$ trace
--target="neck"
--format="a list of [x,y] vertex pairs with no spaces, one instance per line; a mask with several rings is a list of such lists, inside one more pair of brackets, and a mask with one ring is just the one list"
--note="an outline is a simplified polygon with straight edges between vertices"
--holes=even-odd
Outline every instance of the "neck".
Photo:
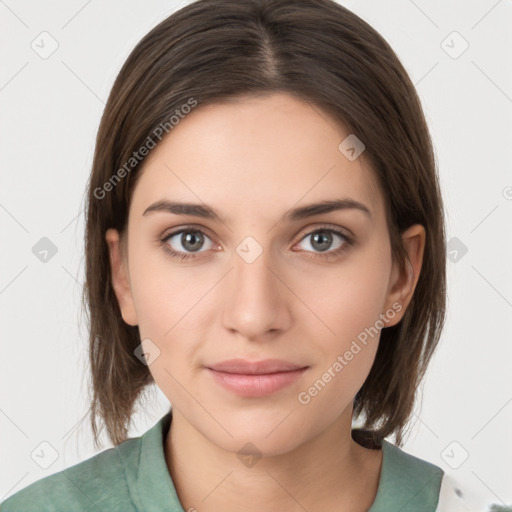
[[166,461],[179,499],[185,511],[243,510],[248,512],[265,510],[270,512],[283,510],[307,512],[334,510],[366,511],[371,506],[377,492],[382,456],[382,450],[369,450],[356,443],[351,436],[351,410],[342,414],[329,428],[316,437],[283,454],[251,459],[250,455],[244,457],[218,446],[193,427],[188,422],[177,410],[173,410],[171,426],[165,442]]

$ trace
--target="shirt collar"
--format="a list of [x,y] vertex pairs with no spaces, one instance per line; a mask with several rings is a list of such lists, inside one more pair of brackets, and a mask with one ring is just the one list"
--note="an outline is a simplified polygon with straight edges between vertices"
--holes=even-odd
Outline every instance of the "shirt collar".
[[[440,468],[406,453],[384,439],[382,445],[383,455],[377,493],[374,501],[368,512],[387,512],[391,510],[416,510],[415,506],[421,505],[421,510],[434,510],[438,500],[439,489],[443,472]],[[139,461],[137,465],[135,483],[139,500],[146,512],[184,512],[176,492],[165,458],[165,440],[171,424],[172,409],[160,419],[154,426],[141,436]]]

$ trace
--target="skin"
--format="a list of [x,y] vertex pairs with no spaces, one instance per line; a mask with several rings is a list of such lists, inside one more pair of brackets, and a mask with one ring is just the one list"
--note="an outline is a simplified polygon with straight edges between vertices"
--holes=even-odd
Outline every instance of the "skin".
[[[197,107],[147,156],[129,210],[127,248],[120,244],[119,232],[110,228],[106,234],[112,266],[112,282],[125,323],[139,326],[141,340],[149,338],[161,353],[148,365],[157,385],[173,405],[173,422],[165,443],[167,465],[184,509],[265,511],[367,510],[376,498],[383,451],[364,448],[351,438],[352,401],[371,369],[380,336],[375,336],[306,406],[298,402],[298,393],[307,390],[351,345],[357,335],[374,324],[394,303],[402,307],[385,326],[399,323],[412,297],[421,268],[425,239],[424,227],[415,224],[402,234],[413,272],[400,273],[392,258],[384,201],[363,155],[351,162],[337,148],[349,133],[317,107],[281,92],[264,97],[246,97],[233,102]],[[261,397],[239,397],[218,385],[204,366],[237,357],[253,360],[279,358],[309,367],[297,381],[272,395]],[[338,210],[291,223],[278,221],[287,210],[319,201],[349,197],[369,207],[371,217],[356,209]],[[143,213],[148,206],[161,199],[206,203],[224,218],[224,222],[163,212]],[[166,241],[174,250],[195,255],[187,261],[174,260],[158,242],[167,234],[185,227],[204,230],[206,236],[196,253],[178,235]],[[335,233],[326,251],[317,248],[311,233],[327,224],[353,236],[354,244],[348,245]],[[235,249],[250,235],[264,252],[250,264]],[[249,468],[236,454],[250,441],[263,457]],[[344,244],[346,249],[336,257],[325,257]]]

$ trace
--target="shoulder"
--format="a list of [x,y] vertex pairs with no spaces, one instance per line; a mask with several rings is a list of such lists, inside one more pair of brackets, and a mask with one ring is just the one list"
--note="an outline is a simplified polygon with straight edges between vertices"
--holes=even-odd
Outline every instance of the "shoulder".
[[439,467],[427,461],[414,456],[404,451],[386,440],[382,440],[383,456],[383,465],[374,509],[370,509],[374,512],[393,510],[418,510],[435,512],[439,497],[444,471]]
[[407,510],[415,510],[416,502],[418,505],[417,510],[428,510],[434,512],[476,512],[465,498],[466,493],[451,475],[446,474],[441,468],[429,462],[411,455],[388,442],[386,448],[389,465],[394,482],[389,487],[393,492],[399,494],[403,493],[406,497],[407,503]]
[[427,481],[432,483],[439,491],[441,482],[444,472],[441,468],[434,464],[410,454],[384,439],[383,446],[387,459],[388,467],[392,472],[392,476],[400,481],[406,482],[415,481],[426,483]]
[[72,503],[72,510],[83,512],[87,511],[120,510],[124,512],[136,511],[130,495],[126,472],[127,467],[134,467],[137,463],[140,442],[140,438],[133,438],[125,441],[115,448],[110,448],[88,459],[68,468],[43,478],[31,484],[8,498],[0,504],[0,512],[34,512],[38,511],[52,512],[69,511]]

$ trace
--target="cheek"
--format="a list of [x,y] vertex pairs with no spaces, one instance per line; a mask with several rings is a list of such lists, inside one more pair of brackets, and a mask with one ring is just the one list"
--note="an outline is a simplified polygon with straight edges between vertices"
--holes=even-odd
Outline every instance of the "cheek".
[[134,248],[130,261],[130,271],[132,294],[136,309],[141,340],[150,339],[157,348],[158,356],[150,365],[149,369],[159,387],[169,396],[179,396],[182,391],[178,382],[184,382],[191,377],[198,359],[197,354],[199,348],[206,338],[212,325],[211,315],[213,308],[209,291],[214,283],[218,280],[218,276],[200,275],[191,267],[180,268],[168,260],[167,255],[160,249],[138,250]]
[[376,253],[370,246],[365,251],[358,252],[329,271],[323,270],[308,273],[306,277],[301,277],[299,296],[304,298],[304,302],[318,319],[317,323],[325,334],[327,343],[330,350],[341,349],[348,343],[366,329],[371,328],[379,318],[386,301],[386,293],[390,269],[390,259]]
[[314,350],[319,356],[317,364],[299,398],[301,404],[311,404],[313,408],[332,420],[350,403],[364,382],[374,361],[380,338],[380,329],[376,323],[382,310],[384,296],[383,289],[383,268],[362,266],[356,273],[354,266],[349,271],[341,271],[327,283],[322,294],[317,291],[311,298],[310,308],[316,310],[322,322],[312,317],[310,325],[322,326],[321,330],[323,334],[309,337],[316,345]]
[[170,258],[162,248],[150,247],[144,250],[135,248],[131,254],[130,271],[132,293],[141,331],[141,337],[145,333],[162,339],[170,337],[176,329],[188,329],[187,325],[194,316],[194,308],[198,306],[202,297],[207,293],[208,287],[203,278],[195,277],[193,268],[179,268]]
[[311,315],[309,326],[313,335],[313,323],[320,328],[323,334],[309,337],[315,342],[315,350],[320,356],[317,366],[307,383],[308,388],[304,389],[303,403],[314,400],[315,406],[320,408],[331,407],[333,417],[350,402],[364,382],[372,366],[378,347],[380,332],[378,320],[384,306],[390,266],[390,259],[376,252],[373,246],[344,261],[335,271],[309,275],[307,280],[302,280],[304,287],[302,292],[307,299],[309,308],[317,314],[318,318]]

